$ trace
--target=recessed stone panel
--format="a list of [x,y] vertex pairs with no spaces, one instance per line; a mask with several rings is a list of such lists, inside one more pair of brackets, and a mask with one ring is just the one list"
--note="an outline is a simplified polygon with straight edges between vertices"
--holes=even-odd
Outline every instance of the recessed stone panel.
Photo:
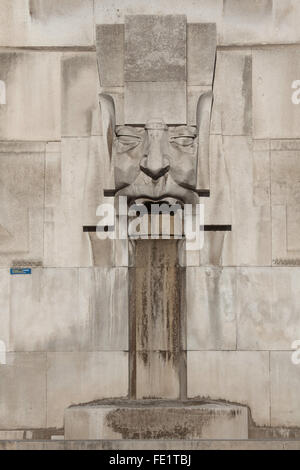
[[186,105],[186,86],[185,82],[174,82],[127,82],[125,88],[125,124],[145,124],[149,119],[158,117],[162,119],[168,124],[186,124],[187,120]]
[[159,82],[182,81],[186,80],[186,17],[183,15],[166,15],[162,16],[154,15],[130,15],[125,17],[125,81],[128,82],[138,81],[149,82],[154,81]]

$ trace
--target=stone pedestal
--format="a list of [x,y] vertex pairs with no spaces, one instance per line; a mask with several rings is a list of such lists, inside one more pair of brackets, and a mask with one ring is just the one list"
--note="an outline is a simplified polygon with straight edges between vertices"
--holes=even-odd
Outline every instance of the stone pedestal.
[[191,439],[248,439],[248,411],[246,407],[223,404],[210,404],[201,402],[148,400],[141,401],[105,401],[97,403],[71,407],[65,411],[65,440],[99,440],[107,439],[111,440],[124,439],[169,439],[180,439],[184,440]]

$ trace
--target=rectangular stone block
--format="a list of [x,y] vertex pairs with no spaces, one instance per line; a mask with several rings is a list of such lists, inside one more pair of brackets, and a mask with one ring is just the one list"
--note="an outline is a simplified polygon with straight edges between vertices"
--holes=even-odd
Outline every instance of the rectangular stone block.
[[127,353],[123,352],[81,352],[65,353],[48,353],[47,358],[48,367],[47,372],[47,427],[52,427],[61,428],[64,424],[64,411],[69,406],[106,398],[115,397],[126,397],[128,393],[128,364]]
[[2,429],[42,428],[46,427],[46,354],[42,353],[6,353],[7,364],[0,364],[0,421]]
[[23,143],[9,144],[0,144],[0,171],[2,183],[2,191],[0,211],[0,265],[5,266],[25,264],[41,264],[43,260],[43,239],[44,197],[45,145],[37,144],[23,145]]
[[216,24],[214,23],[206,23],[202,24],[187,24],[187,81],[189,85],[212,85],[215,61],[217,37]]
[[186,86],[185,82],[127,82],[125,86],[125,124],[144,124],[150,119],[154,117],[158,117],[162,119],[168,124],[186,124],[187,120],[186,109]]
[[294,43],[299,42],[300,38],[299,25],[300,5],[297,0],[286,0],[283,2],[280,0],[273,0],[273,41],[280,43]]
[[109,87],[116,86],[124,86],[124,37],[125,33],[123,24],[100,24],[96,26],[96,47],[100,81],[100,85]]
[[9,350],[16,351],[73,351],[124,350],[128,349],[128,329],[127,268],[102,269],[52,268],[47,269],[39,268],[34,268],[30,276],[10,276],[8,271],[6,275],[10,282],[10,287],[8,293],[2,295],[4,303],[7,294],[10,298],[9,317],[10,332],[9,341]]
[[179,399],[180,392],[179,366],[181,358],[181,354],[166,351],[136,352],[136,399],[151,398],[158,398]]
[[[273,0],[257,0],[254,2],[250,2],[246,0],[224,0],[223,7],[223,26],[221,34],[221,44],[251,44],[255,43],[268,42],[272,41],[272,18]],[[276,42],[275,36],[273,41]]]
[[257,425],[266,426],[270,426],[270,388],[269,365],[269,352],[241,351],[189,351],[187,354],[187,389],[189,398],[199,397],[215,400],[223,400],[249,406],[254,421]]
[[253,49],[253,134],[255,138],[290,139],[299,137],[300,106],[292,102],[292,95],[295,91],[292,87],[293,82],[300,76],[300,61],[294,59],[299,56],[300,46],[280,46],[269,48],[258,49]]
[[25,2],[18,0],[2,0],[1,5],[2,14],[0,21],[0,45],[9,47],[40,46],[90,46],[93,42],[93,0],[61,0],[57,2],[41,0],[30,0]]
[[199,99],[201,95],[209,91],[211,91],[211,87],[207,86],[188,86],[187,89],[187,108],[188,120],[188,124],[191,125],[195,126],[196,125],[197,115],[197,107]]
[[[10,321],[10,316],[9,311],[10,299],[9,280],[8,269],[4,268],[0,268],[0,329],[0,351],[2,352],[2,356],[0,352],[1,359],[5,360],[5,354],[9,349],[9,343]],[[4,358],[2,357],[4,352]]]
[[61,124],[60,78],[60,53],[38,51],[33,52],[1,52],[0,57],[1,79],[6,84],[6,104],[0,107],[0,140],[48,141],[60,139],[61,133],[60,128]]
[[183,15],[129,15],[125,17],[125,81],[128,82],[159,82],[182,81],[186,80],[186,17]]
[[[300,379],[299,352],[295,352],[272,351],[270,360],[271,382],[271,425],[289,427],[289,426],[300,427],[300,422],[299,395]],[[300,339],[299,335],[295,333],[295,339]]]
[[216,59],[216,66],[214,82],[214,101],[212,113],[211,133],[215,134],[230,135],[252,135],[252,62],[251,51],[246,49],[242,51],[224,50],[218,52]]
[[232,268],[216,269],[218,268],[187,268],[186,296],[187,306],[187,350],[231,350],[236,348],[236,270]]
[[255,350],[290,350],[295,337],[295,332],[300,331],[300,322],[298,308],[300,268],[275,267],[277,268],[243,268],[238,271],[237,286],[237,297],[238,301],[237,316],[237,329],[238,333],[237,344],[238,349]]
[[62,130],[61,132],[62,136],[75,137],[82,137],[94,135],[100,135],[102,131],[101,126],[101,120],[98,99],[98,76],[96,60],[93,53],[64,53],[62,56]]

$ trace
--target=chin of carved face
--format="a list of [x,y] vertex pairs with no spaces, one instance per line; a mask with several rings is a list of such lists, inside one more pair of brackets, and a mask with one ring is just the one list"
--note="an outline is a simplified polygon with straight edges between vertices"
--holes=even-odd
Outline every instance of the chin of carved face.
[[198,196],[194,191],[196,187],[197,163],[197,153],[198,143],[196,127],[185,126],[167,127],[163,121],[156,119],[147,122],[146,127],[139,127],[121,126],[117,128],[113,144],[113,154],[115,170],[115,182],[118,195],[127,196],[129,204],[136,201],[153,202],[175,202],[180,204],[197,202]]

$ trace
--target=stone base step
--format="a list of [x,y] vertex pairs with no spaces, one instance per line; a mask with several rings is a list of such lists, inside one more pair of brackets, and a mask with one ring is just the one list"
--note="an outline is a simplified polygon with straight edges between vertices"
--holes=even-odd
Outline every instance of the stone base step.
[[65,440],[132,439],[180,439],[184,440],[191,439],[248,439],[248,412],[247,407],[223,404],[212,404],[200,402],[174,402],[168,401],[112,401],[71,407],[65,410]]

